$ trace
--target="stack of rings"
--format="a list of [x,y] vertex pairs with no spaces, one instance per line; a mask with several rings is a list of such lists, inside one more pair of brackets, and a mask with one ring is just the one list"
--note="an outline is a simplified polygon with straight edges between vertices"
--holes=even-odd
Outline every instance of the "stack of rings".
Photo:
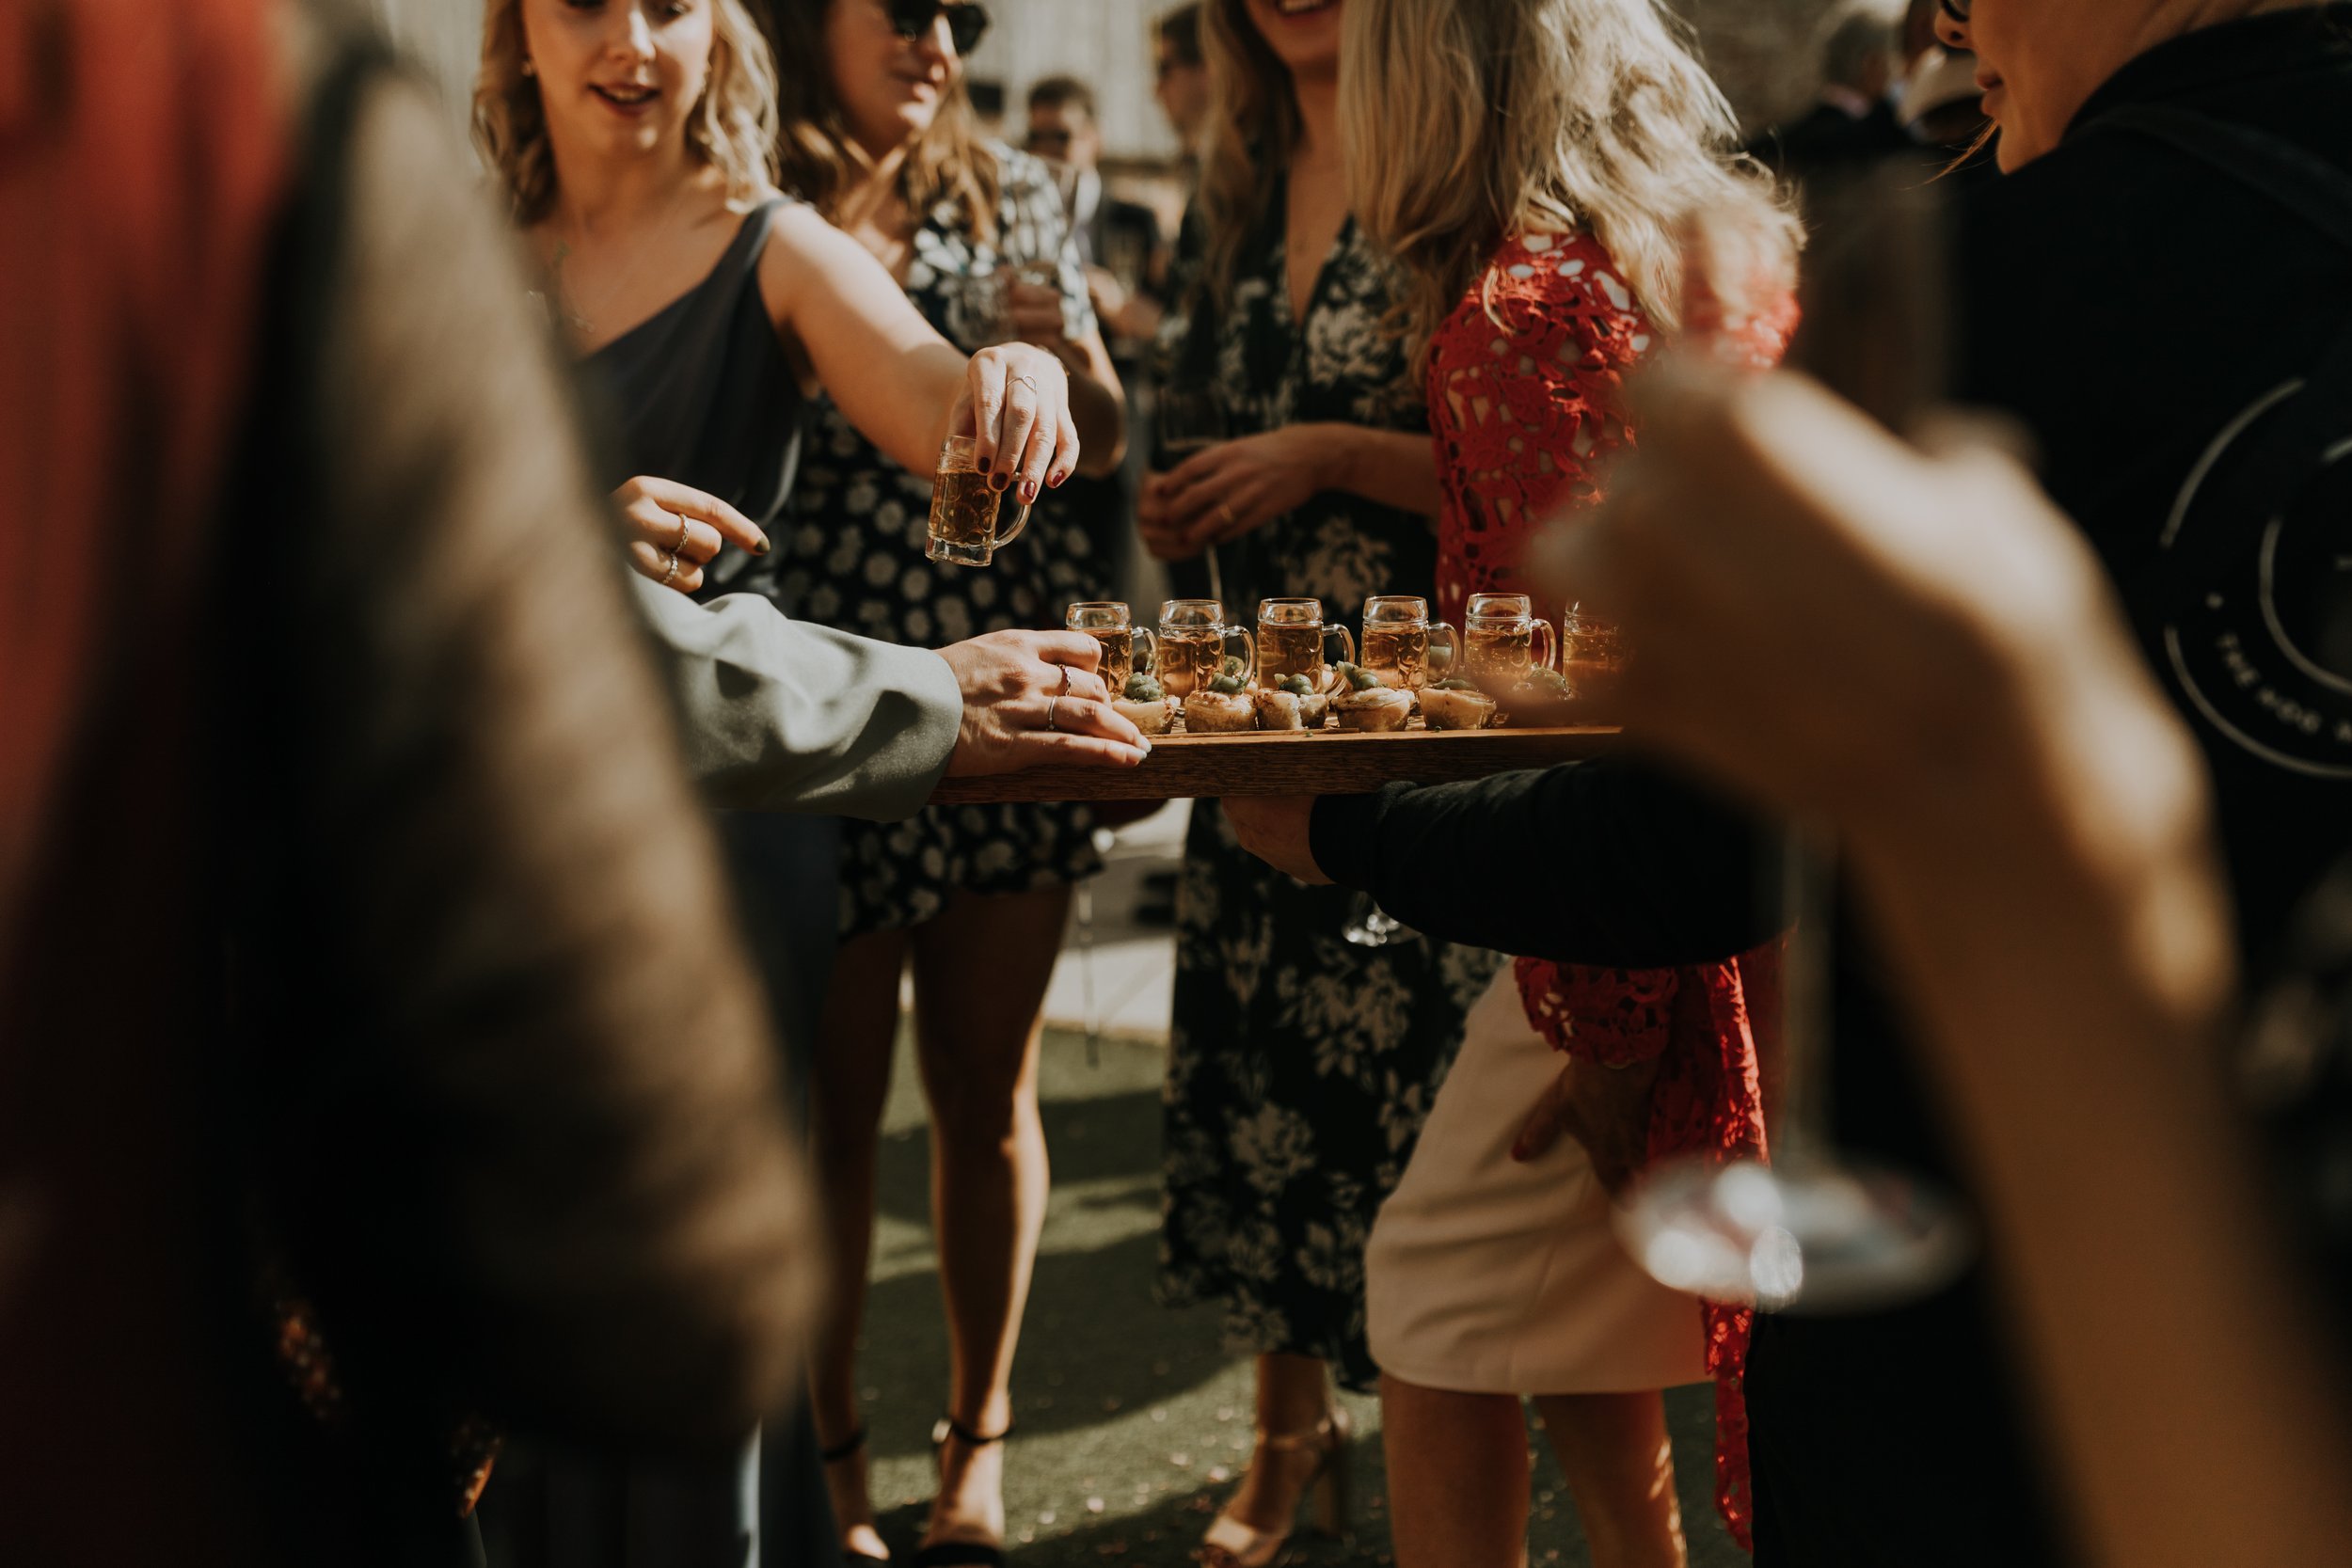
[[668,563],[660,586],[670,587],[682,569],[681,553],[691,539],[691,523],[683,514],[675,514],[680,525],[680,534],[677,541],[662,552]]

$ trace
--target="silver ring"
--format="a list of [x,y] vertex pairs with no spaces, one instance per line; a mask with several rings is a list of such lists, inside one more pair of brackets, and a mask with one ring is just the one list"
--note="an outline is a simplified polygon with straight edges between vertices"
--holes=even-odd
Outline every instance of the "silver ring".
[[680,524],[681,529],[680,537],[670,549],[674,555],[683,550],[691,540],[691,523],[683,513],[674,513]]
[[1049,698],[1046,728],[1051,732],[1057,732],[1057,707],[1060,696],[1057,695]]
[[681,570],[681,559],[675,550],[663,552],[668,562],[668,566],[659,585],[664,587],[671,586]]
[[1017,375],[1012,378],[1015,384],[1027,386],[1034,393],[1040,390],[1037,383],[1033,378],[1024,375]]
[[1066,664],[1061,666],[1062,677],[1061,687],[1058,695],[1067,695],[1071,693],[1074,672],[1073,667]]

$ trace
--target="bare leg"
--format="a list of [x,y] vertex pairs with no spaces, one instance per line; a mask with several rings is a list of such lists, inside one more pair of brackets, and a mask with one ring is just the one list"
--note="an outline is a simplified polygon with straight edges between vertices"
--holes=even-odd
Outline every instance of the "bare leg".
[[1536,1402],[1591,1545],[1593,1568],[1683,1568],[1688,1559],[1677,1496],[1672,1452],[1660,1393],[1539,1396]]
[[[1048,1160],[1037,1098],[1040,1013],[1068,915],[1068,888],[1011,895],[958,897],[917,933],[914,949],[918,1053],[931,1113],[933,1164],[932,1209],[951,1342],[950,1414],[981,1436],[1004,1432],[1011,1421],[1009,1379],[1047,1201]],[[926,1540],[998,1542],[1003,1538],[1002,1448],[950,1441],[942,1454],[942,1481]]]
[[[872,1241],[879,1125],[887,1094],[898,1016],[899,979],[909,947],[907,932],[882,932],[849,940],[840,946],[830,982],[810,1077],[812,1153],[834,1269],[810,1360],[811,1405],[819,1442],[829,1449],[848,1442],[860,1428],[856,1366]],[[887,1555],[874,1524],[866,1455],[861,1450],[825,1467],[829,1490],[847,1548],[874,1558]]]
[[1384,1375],[1381,1386],[1381,1404],[1393,1544],[1398,1568],[1519,1568],[1523,1564],[1530,1497],[1527,1433],[1518,1396],[1436,1390]]
[[[1311,1433],[1335,1410],[1324,1362],[1318,1358],[1288,1354],[1261,1354],[1256,1361],[1256,1422],[1259,1431],[1270,1435],[1299,1436]],[[1225,1512],[1259,1532],[1282,1536],[1293,1531],[1299,1505],[1322,1460],[1312,1449],[1258,1449]]]

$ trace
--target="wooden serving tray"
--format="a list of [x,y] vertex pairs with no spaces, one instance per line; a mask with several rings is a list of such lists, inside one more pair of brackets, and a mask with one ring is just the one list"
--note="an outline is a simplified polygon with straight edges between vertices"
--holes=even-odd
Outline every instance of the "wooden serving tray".
[[1181,735],[1154,737],[1151,755],[1136,768],[1057,766],[994,777],[943,779],[930,800],[936,804],[1189,799],[1299,794],[1367,794],[1391,782],[1447,783],[1592,758],[1608,750],[1620,731],[1606,726],[1559,726],[1436,732],[1422,729],[1418,715],[1406,731],[1369,733],[1338,730]]

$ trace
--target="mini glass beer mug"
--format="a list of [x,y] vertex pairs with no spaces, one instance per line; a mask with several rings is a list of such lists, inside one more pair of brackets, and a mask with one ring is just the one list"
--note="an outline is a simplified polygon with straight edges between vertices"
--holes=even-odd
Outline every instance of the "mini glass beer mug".
[[1619,628],[1571,607],[1563,622],[1561,671],[1573,693],[1605,689],[1626,666],[1629,650]]
[[1355,662],[1356,640],[1345,626],[1326,625],[1320,601],[1313,598],[1266,598],[1260,605],[1256,636],[1258,681],[1270,689],[1289,675],[1304,675],[1317,691],[1330,688],[1333,678],[1327,649],[1336,638],[1343,661]]
[[1248,681],[1256,666],[1256,645],[1248,628],[1226,624],[1222,605],[1215,599],[1168,600],[1162,608],[1157,641],[1157,676],[1167,697],[1182,700],[1223,673],[1228,657],[1238,658],[1244,682]]
[[949,436],[943,446],[935,481],[929,526],[930,541],[926,554],[932,560],[971,566],[990,566],[995,549],[1013,542],[1025,527],[1031,509],[1019,505],[1009,527],[999,528],[999,510],[1007,493],[990,488],[988,468],[979,461],[977,440],[967,436]]
[[1526,680],[1535,669],[1551,669],[1558,652],[1558,639],[1552,623],[1534,615],[1530,596],[1518,594],[1484,593],[1470,596],[1465,613],[1463,675],[1491,694],[1499,694]]
[[1103,647],[1100,673],[1113,698],[1120,696],[1131,675],[1140,670],[1149,673],[1154,666],[1155,641],[1152,630],[1133,627],[1128,605],[1118,601],[1072,604],[1067,610],[1066,629],[1091,634]]
[[1388,595],[1368,598],[1363,614],[1360,666],[1375,674],[1384,685],[1416,691],[1430,679],[1433,655],[1442,651],[1437,662],[1440,672],[1454,662],[1459,651],[1454,629],[1450,624],[1430,622],[1428,600],[1418,596]]

